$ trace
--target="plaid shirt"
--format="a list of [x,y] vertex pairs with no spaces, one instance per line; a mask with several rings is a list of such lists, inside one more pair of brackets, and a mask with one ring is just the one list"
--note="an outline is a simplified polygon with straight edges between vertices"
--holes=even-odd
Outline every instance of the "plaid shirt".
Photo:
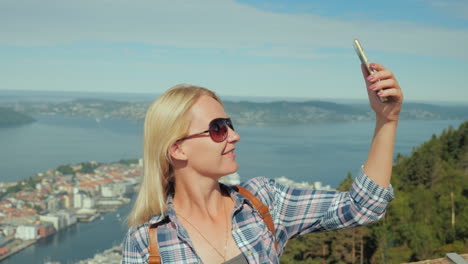
[[[378,220],[383,216],[387,205],[394,197],[392,186],[387,189],[380,187],[364,174],[362,169],[348,192],[342,192],[307,189],[294,189],[280,184],[271,179],[261,177],[253,178],[241,185],[247,189],[260,199],[264,204],[268,205],[274,221],[279,250],[275,251],[273,236],[260,216],[253,208],[250,202],[230,187],[223,186],[228,190],[235,204],[232,214],[232,228],[231,233],[239,248],[250,263],[278,263],[288,240],[306,233],[336,230],[369,224]],[[149,222],[134,229],[129,230],[123,243],[123,258],[122,263],[146,263],[149,254],[148,241],[148,224],[158,223],[158,243],[163,263],[203,263],[195,251],[187,231],[176,216],[171,195],[167,200],[168,210],[164,216],[153,216]]]

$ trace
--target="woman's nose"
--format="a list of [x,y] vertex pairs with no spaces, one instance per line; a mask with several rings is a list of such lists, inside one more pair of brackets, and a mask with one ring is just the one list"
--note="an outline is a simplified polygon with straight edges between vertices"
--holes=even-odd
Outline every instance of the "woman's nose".
[[234,143],[239,141],[240,139],[240,134],[233,130],[234,129],[229,128],[228,136],[228,140],[230,143]]

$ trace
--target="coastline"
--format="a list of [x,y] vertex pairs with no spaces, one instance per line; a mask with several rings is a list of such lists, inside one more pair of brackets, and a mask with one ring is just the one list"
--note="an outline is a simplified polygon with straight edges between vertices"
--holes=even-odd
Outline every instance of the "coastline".
[[[105,215],[131,202],[130,197],[135,193],[135,186],[139,184],[138,180],[141,173],[141,165],[128,163],[98,164],[94,161],[60,168],[37,174],[34,178],[13,183],[0,183],[0,198],[0,262],[33,245],[43,238],[50,237],[79,223],[86,223],[103,220]],[[89,164],[94,164],[91,168]]]
[[15,254],[23,250],[36,243],[39,239],[35,239],[35,240],[24,241],[19,245],[13,248],[11,248],[9,252],[3,255],[0,255],[0,262],[1,262],[5,259],[6,259]]
[[[10,249],[7,254],[0,255],[0,263],[4,260],[5,260],[19,252],[37,243],[42,237],[39,238],[30,240],[24,240],[14,247],[8,249]],[[112,208],[112,210],[106,210],[102,212],[92,215],[88,216],[85,218],[80,219],[77,223],[73,224],[86,223],[91,223],[95,221],[99,221],[101,219],[107,214],[111,212],[115,211],[121,206],[128,204],[128,201],[127,203],[123,203],[119,206]],[[11,242],[15,242],[15,240],[19,240],[14,238],[10,241],[5,244],[7,245]],[[115,251],[115,247],[112,248],[105,251]],[[68,228],[74,225],[72,225],[65,227]],[[51,234],[49,235],[55,235],[55,233]],[[117,216],[120,217],[120,215]]]
[[[125,197],[121,197],[118,203],[115,198],[102,199],[102,198],[94,205],[100,205],[99,209],[90,209],[72,210],[77,221],[74,224],[63,227],[60,231],[64,231],[77,224],[83,223],[87,223],[95,221],[101,221],[107,219],[106,215],[115,211],[121,207],[130,203],[132,199]],[[43,237],[31,240],[24,241],[14,247],[11,247],[9,253],[0,256],[0,263],[19,252],[40,241]],[[118,246],[115,246],[110,249],[101,250],[95,254],[94,258],[106,259],[108,258],[116,260],[116,256],[121,256],[121,251]],[[240,183],[240,176],[236,173],[221,178],[223,183],[231,185],[235,185]],[[296,185],[304,187],[314,188],[314,185],[309,185],[304,182],[298,183],[295,182],[283,177],[284,178],[277,178],[278,181],[283,181],[284,184],[291,185]],[[109,219],[116,217],[120,222],[122,219],[120,211],[119,213],[111,214],[113,216]],[[47,236],[54,236],[59,231],[48,234]],[[19,239],[15,239],[11,236],[10,241],[14,240],[18,242]],[[135,188],[132,188],[131,194],[135,194]],[[99,189],[105,189],[105,185],[101,185]],[[0,230],[1,232],[2,222],[0,218]],[[83,260],[79,260],[80,262],[75,263],[84,263]],[[14,186],[11,182],[8,187]],[[59,260],[52,263],[61,263]],[[75,195],[79,195],[80,193],[76,191]],[[80,212],[82,216],[78,216]],[[1,199],[0,201],[0,207],[1,205]],[[109,263],[108,261],[103,263]]]

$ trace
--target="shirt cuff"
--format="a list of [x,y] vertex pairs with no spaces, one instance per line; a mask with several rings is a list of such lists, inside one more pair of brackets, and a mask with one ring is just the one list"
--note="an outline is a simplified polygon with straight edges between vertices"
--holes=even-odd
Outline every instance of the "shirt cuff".
[[360,172],[356,178],[350,190],[350,196],[355,202],[363,207],[368,209],[377,214],[381,214],[385,212],[385,210],[388,205],[394,198],[394,192],[391,183],[388,188],[384,188],[377,184],[365,174],[361,166]]

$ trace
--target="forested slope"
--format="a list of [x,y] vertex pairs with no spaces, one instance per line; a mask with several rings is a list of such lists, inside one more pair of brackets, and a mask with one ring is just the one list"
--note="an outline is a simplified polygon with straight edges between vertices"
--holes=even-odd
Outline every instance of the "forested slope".
[[[310,234],[291,241],[288,245],[281,263],[397,263],[435,258],[444,256],[447,252],[468,253],[468,122],[463,122],[458,129],[448,128],[439,136],[433,135],[431,139],[412,151],[410,156],[397,155],[393,171],[392,182],[397,198],[390,204],[384,219],[370,226],[335,232],[315,234]],[[339,190],[347,190],[353,181],[349,175],[339,186]]]

